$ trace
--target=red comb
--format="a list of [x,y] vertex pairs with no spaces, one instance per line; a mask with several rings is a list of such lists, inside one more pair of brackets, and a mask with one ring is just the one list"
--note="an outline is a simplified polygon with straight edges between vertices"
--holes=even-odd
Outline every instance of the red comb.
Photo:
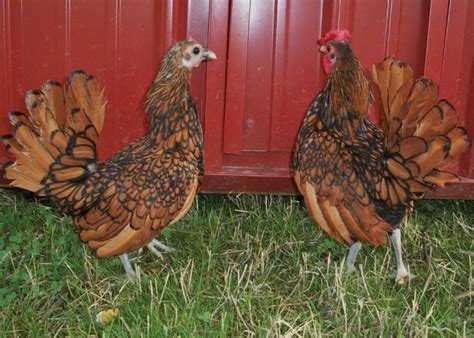
[[320,45],[323,45],[332,40],[339,41],[347,41],[351,39],[351,35],[349,31],[345,29],[340,29],[342,30],[334,30],[327,33],[316,42]]

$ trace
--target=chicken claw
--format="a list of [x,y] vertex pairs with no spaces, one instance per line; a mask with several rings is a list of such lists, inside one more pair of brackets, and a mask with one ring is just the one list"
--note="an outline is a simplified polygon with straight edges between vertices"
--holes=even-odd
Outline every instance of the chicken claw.
[[393,272],[390,276],[391,279],[394,280],[395,283],[400,284],[404,284],[407,279],[408,281],[414,278],[414,275],[409,273],[407,269],[403,266],[402,267],[398,267],[396,271]]
[[[147,245],[148,249],[159,258],[163,258],[162,252],[163,253],[168,253],[173,251],[173,249],[167,246],[161,242],[155,239],[154,239],[148,244]],[[160,251],[161,248],[161,253]]]

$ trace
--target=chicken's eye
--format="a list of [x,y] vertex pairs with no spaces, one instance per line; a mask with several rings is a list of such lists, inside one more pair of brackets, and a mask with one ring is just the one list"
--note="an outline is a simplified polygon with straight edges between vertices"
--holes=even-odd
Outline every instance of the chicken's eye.
[[200,48],[198,47],[194,47],[192,51],[194,55],[198,55],[200,52]]

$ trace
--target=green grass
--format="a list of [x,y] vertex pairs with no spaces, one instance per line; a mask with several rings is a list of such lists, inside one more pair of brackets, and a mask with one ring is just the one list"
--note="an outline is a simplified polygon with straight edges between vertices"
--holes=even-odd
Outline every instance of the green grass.
[[[79,240],[70,219],[47,204],[40,204],[31,196],[19,192],[0,190],[0,248],[1,268],[0,295],[0,328],[5,336],[84,336],[88,335],[119,336],[294,336],[334,335],[407,336],[473,336],[473,278],[472,274],[474,201],[432,201],[419,203],[410,218],[410,225],[403,234],[406,261],[416,278],[406,285],[395,285],[387,278],[395,266],[392,250],[386,247],[363,247],[359,258],[361,272],[357,277],[344,274],[344,259],[348,249],[327,238],[309,218],[299,198],[280,196],[239,196],[201,195],[187,216],[179,223],[165,230],[159,239],[176,250],[160,261],[147,250],[132,254],[133,263],[138,265],[138,282],[128,282],[118,258],[98,259]],[[97,312],[112,307],[120,308],[120,316],[107,326],[95,322]]]

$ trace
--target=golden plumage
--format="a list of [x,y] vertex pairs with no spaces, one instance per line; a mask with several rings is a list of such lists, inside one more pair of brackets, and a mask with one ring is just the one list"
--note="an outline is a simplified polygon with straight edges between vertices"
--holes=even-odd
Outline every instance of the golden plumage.
[[414,80],[412,68],[405,63],[388,58],[373,68],[373,78],[379,90],[383,117],[381,129],[369,120],[367,115],[372,99],[369,81],[362,66],[349,45],[350,33],[345,30],[328,32],[320,41],[324,68],[329,74],[324,89],[311,103],[298,135],[295,146],[293,162],[295,182],[303,196],[310,215],[332,238],[351,245],[346,261],[348,273],[357,272],[355,263],[362,241],[377,246],[387,243],[387,232],[394,248],[398,268],[391,277],[400,284],[412,276],[403,263],[400,226],[415,200],[423,197],[425,192],[435,186],[444,186],[445,182],[458,180],[457,176],[444,170],[456,156],[468,149],[471,143],[466,131],[458,126],[454,107],[445,100],[438,101],[437,85],[424,77]]
[[329,75],[323,90],[311,103],[300,130],[295,147],[293,164],[297,186],[304,196],[308,209],[313,217],[329,235],[339,241],[351,244],[357,240],[377,245],[387,243],[386,233],[399,225],[413,201],[420,198],[435,185],[444,186],[445,182],[457,180],[457,176],[442,170],[470,146],[470,139],[465,130],[458,126],[454,107],[444,99],[438,102],[437,85],[426,78],[413,79],[413,71],[409,65],[389,58],[373,68],[373,78],[379,89],[383,114],[382,130],[368,119],[367,115],[372,99],[369,81],[360,63],[347,42],[331,41],[331,45],[335,50],[337,61]]
[[144,247],[157,236],[164,227],[180,219],[189,209],[199,188],[203,173],[203,135],[193,99],[190,94],[189,81],[191,69],[206,59],[215,58],[214,54],[193,41],[182,41],[175,44],[164,57],[160,70],[146,97],[146,110],[150,116],[150,129],[148,134],[124,148],[103,163],[97,163],[96,143],[103,128],[106,104],[103,93],[96,79],[80,69],[70,74],[65,90],[59,82],[47,81],[40,90],[32,91],[26,95],[25,102],[29,115],[14,112],[9,115],[14,131],[12,136],[3,136],[6,147],[16,156],[16,162],[6,169],[6,177],[12,181],[11,185],[32,191],[56,202],[64,212],[72,216],[80,231],[80,238],[101,257],[123,254]]

